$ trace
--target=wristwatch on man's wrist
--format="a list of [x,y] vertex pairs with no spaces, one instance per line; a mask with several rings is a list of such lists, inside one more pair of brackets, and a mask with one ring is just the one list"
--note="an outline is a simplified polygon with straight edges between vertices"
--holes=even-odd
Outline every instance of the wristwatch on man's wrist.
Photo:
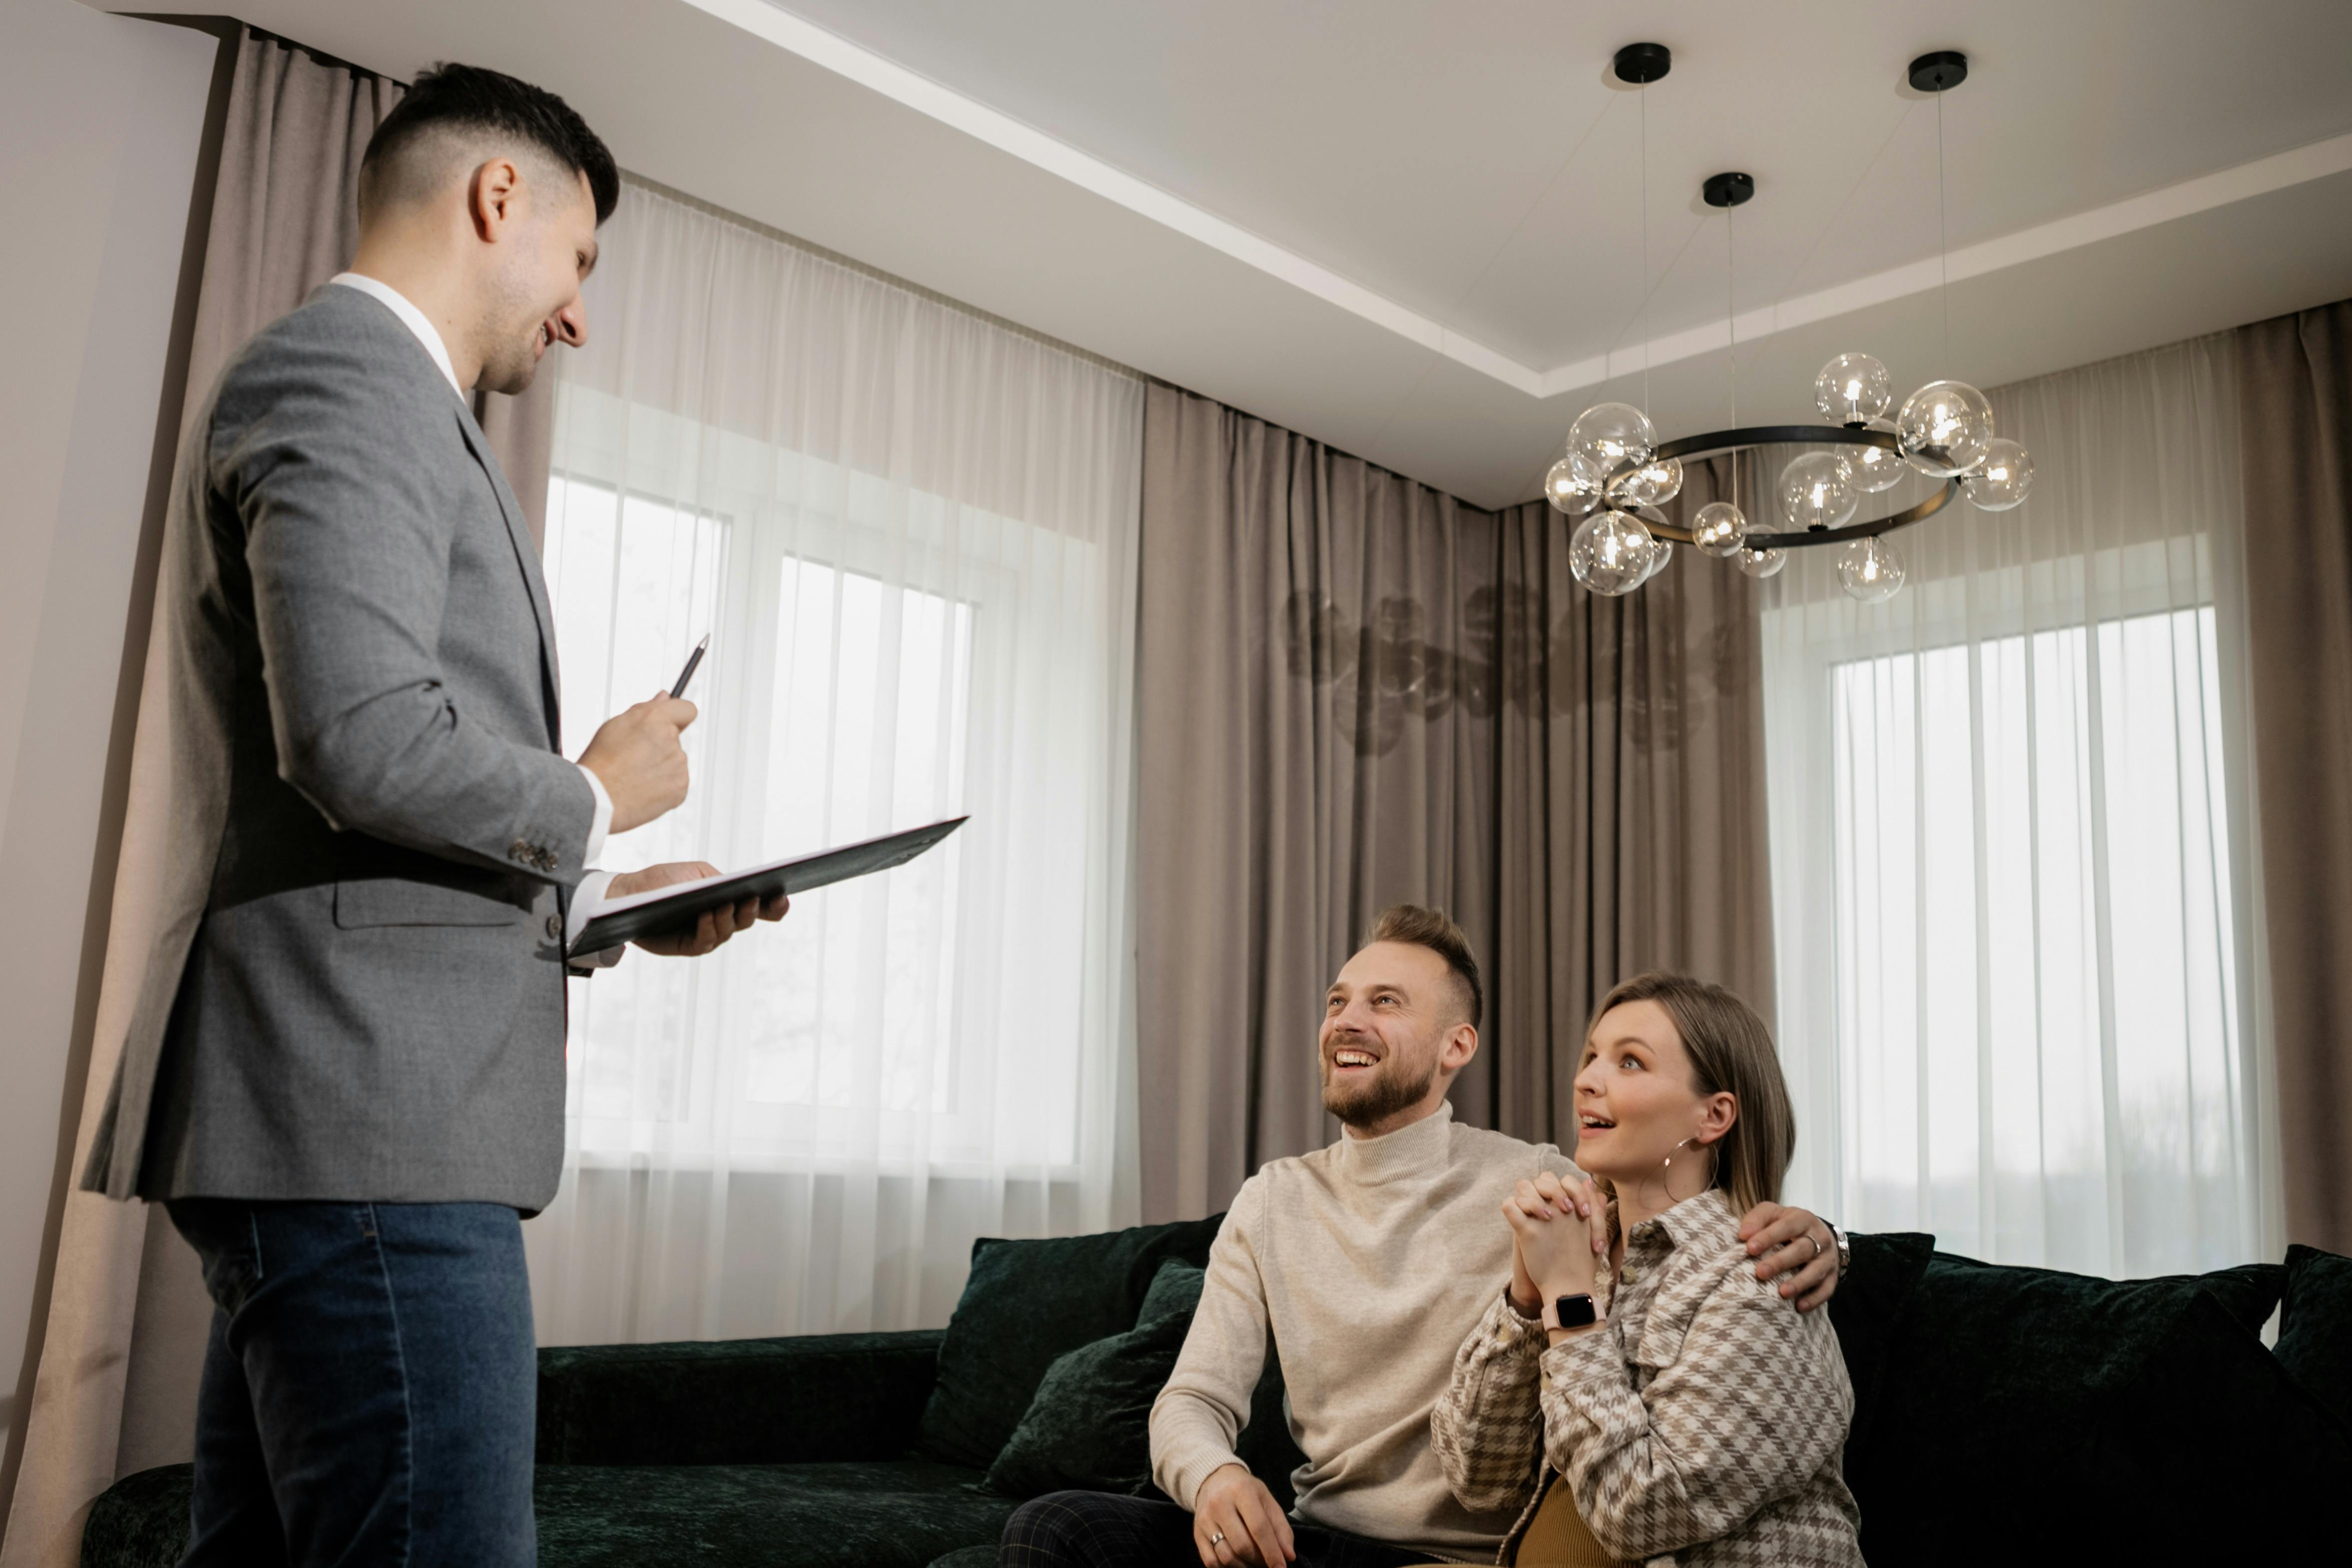
[[1543,1313],[1543,1326],[1548,1330],[1573,1330],[1591,1326],[1600,1321],[1597,1302],[1590,1292],[1559,1295],[1547,1301]]
[[1833,1239],[1838,1260],[1839,1274],[1841,1278],[1852,1267],[1852,1254],[1851,1240],[1847,1233],[1833,1223],[1824,1218],[1822,1222],[1829,1230]]

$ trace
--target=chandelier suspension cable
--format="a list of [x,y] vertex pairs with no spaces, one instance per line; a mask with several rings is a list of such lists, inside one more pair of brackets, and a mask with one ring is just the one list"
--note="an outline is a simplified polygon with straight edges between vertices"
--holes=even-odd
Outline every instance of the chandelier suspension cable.
[[1647,206],[1647,163],[1646,100],[1648,87],[1646,83],[1639,89],[1640,109],[1640,177],[1642,327],[1643,353],[1642,410],[1646,416],[1650,410],[1650,291]]
[[[1733,234],[1734,204],[1727,204],[1724,209],[1727,227],[1727,326],[1728,337],[1727,362],[1731,427],[1738,429],[1737,379],[1736,282],[1736,251]],[[1738,461],[1735,454],[1731,461],[1731,503],[1736,508],[1738,501]]]
[[1945,156],[1944,94],[1939,90],[1936,96],[1937,124],[1937,182],[1939,243],[1939,292],[1942,315],[1943,361],[1948,365],[1950,356],[1948,284],[1948,249]]

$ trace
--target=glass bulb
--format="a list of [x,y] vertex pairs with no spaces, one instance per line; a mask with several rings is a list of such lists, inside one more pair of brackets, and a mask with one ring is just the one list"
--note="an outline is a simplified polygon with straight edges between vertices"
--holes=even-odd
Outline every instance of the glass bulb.
[[1842,353],[1826,363],[1817,375],[1815,385],[1817,409],[1832,423],[1850,426],[1864,425],[1885,415],[1892,402],[1891,379],[1885,367],[1872,356],[1861,353]]
[[1613,504],[1630,507],[1638,507],[1662,505],[1679,493],[1683,481],[1683,466],[1677,459],[1654,460],[1618,477],[1609,487],[1609,497]]
[[1564,513],[1580,514],[1588,510],[1598,494],[1597,486],[1591,483],[1585,469],[1571,457],[1563,457],[1547,472],[1545,486],[1547,498],[1555,508]]
[[1568,441],[1568,455],[1598,479],[1605,481],[1628,464],[1647,464],[1655,446],[1654,430],[1645,413],[1629,404],[1611,402],[1590,407],[1572,423]]
[[1851,466],[1843,457],[1829,452],[1802,453],[1785,465],[1776,486],[1775,498],[1780,515],[1791,529],[1835,528],[1851,519],[1858,505]]
[[1761,580],[1774,576],[1785,566],[1787,559],[1786,551],[1779,548],[1744,549],[1739,551],[1737,562],[1741,571],[1752,578]]
[[2032,485],[2034,471],[2032,459],[2021,444],[2005,438],[1995,438],[1988,444],[1987,455],[1979,466],[1961,479],[1963,493],[1971,503],[1983,511],[2000,511],[2012,508],[2024,499]]
[[[1899,483],[1908,470],[1907,465],[1897,451],[1884,447],[1867,446],[1849,449],[1847,457],[1856,486],[1866,493],[1881,493]],[[1895,434],[1895,426],[1893,421],[1882,417],[1871,420],[1864,428],[1876,432]]]
[[1594,593],[1617,597],[1633,591],[1647,578],[1653,567],[1654,540],[1642,522],[1631,515],[1611,508],[1596,513],[1579,527],[1570,541],[1570,569],[1576,580]]
[[1643,583],[1655,578],[1670,565],[1674,553],[1674,544],[1655,530],[1655,525],[1664,524],[1668,520],[1663,512],[1644,507],[1640,514],[1649,534],[1651,542],[1649,563],[1643,576]]
[[1983,459],[1994,436],[1993,415],[1984,394],[1970,385],[1952,381],[1937,381],[1920,388],[1906,400],[1896,418],[1896,431],[1905,459],[1917,471],[1937,478],[1953,477],[1974,469]]
[[1691,530],[1695,546],[1703,553],[1717,559],[1727,559],[1740,552],[1748,531],[1748,520],[1737,507],[1727,502],[1717,501],[1699,508],[1693,519]]
[[1872,536],[1852,541],[1843,551],[1836,570],[1846,594],[1862,602],[1874,604],[1886,601],[1902,585],[1906,570],[1899,554],[1880,537]]

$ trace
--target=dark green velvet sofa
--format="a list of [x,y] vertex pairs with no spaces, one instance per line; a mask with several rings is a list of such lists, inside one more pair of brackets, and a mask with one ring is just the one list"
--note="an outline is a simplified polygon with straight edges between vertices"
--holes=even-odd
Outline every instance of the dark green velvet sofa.
[[[1040,1242],[981,1242],[964,1298],[947,1330],[730,1342],[549,1349],[541,1354],[537,1497],[541,1563],[549,1568],[983,1568],[1019,1496],[1070,1480],[1123,1490],[1148,1486],[1142,1418],[1187,1324],[1214,1220]],[[1844,1466],[1864,1513],[1864,1552],[1874,1566],[2000,1562],[2337,1561],[2342,1541],[2323,1517],[2352,1482],[2352,1261],[2298,1247],[2285,1263],[2122,1283],[1937,1254],[1925,1235],[1857,1237],[1855,1262],[1832,1310],[1858,1401]],[[84,1568],[166,1568],[185,1541],[190,1471],[173,1465],[126,1477],[96,1502],[84,1539]],[[1282,1422],[1280,1377],[1269,1362],[1243,1455],[1286,1503],[1296,1453]],[[2284,1298],[2275,1353],[2258,1333]]]

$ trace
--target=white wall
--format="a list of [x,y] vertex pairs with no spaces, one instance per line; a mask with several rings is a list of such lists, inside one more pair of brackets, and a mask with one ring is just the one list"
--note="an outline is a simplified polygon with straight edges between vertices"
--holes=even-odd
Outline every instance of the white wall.
[[0,1523],[13,1486],[47,1264],[79,1108],[98,953],[102,943],[131,713],[146,623],[142,600],[163,491],[154,459],[175,437],[179,397],[170,348],[217,40],[199,30],[99,13],[66,0],[0,0]]

